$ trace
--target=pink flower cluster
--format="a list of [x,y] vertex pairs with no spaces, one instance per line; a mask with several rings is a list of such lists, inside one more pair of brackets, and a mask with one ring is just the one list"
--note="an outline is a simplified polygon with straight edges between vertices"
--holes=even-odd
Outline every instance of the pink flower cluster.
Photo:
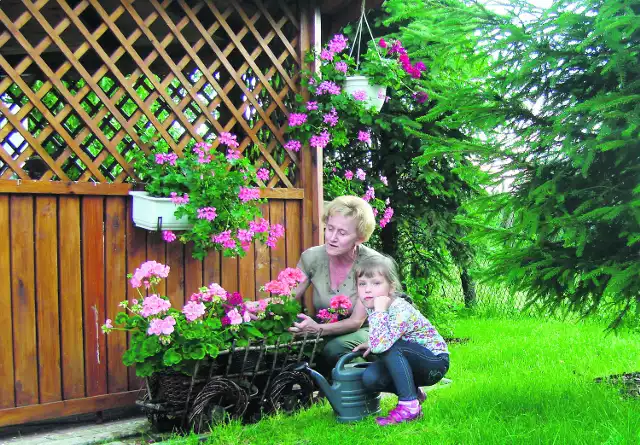
[[332,127],[335,127],[338,123],[339,120],[337,112],[335,108],[333,108],[330,112],[323,115],[323,122],[327,124]]
[[142,303],[142,308],[140,312],[140,315],[146,318],[151,316],[160,314],[168,311],[171,306],[171,302],[167,300],[162,298],[156,294],[152,294],[145,298]]
[[375,198],[375,191],[373,187],[369,186],[364,196],[363,197],[364,200],[368,202]]
[[186,319],[191,322],[205,315],[206,308],[204,303],[195,301],[190,301],[183,307],[182,311]]
[[175,241],[177,237],[176,236],[174,232],[170,231],[163,231],[163,235],[162,233],[163,239],[164,241],[169,243]]
[[346,295],[335,295],[330,301],[330,308],[322,309],[317,313],[317,317],[321,323],[333,323],[339,321],[340,317],[344,317],[348,315],[352,307],[352,302]]
[[191,295],[190,300],[192,302],[202,302],[221,301],[226,301],[228,292],[217,283],[212,283],[207,287],[203,287],[198,290],[200,291]]
[[345,170],[345,179],[350,180],[352,180],[354,175],[352,171],[351,170],[347,170],[346,172]]
[[388,186],[388,181],[386,176],[380,176],[380,181],[386,186]]
[[155,156],[155,161],[158,165],[162,165],[166,163],[171,164],[169,165],[175,166],[178,158],[177,154],[173,153],[156,153]]
[[384,212],[383,217],[380,221],[379,224],[381,228],[384,228],[390,221],[392,217],[394,212],[392,208],[391,207],[387,207]]
[[241,187],[238,195],[239,199],[243,202],[248,202],[248,201],[260,199],[260,188]]
[[287,149],[291,151],[297,152],[301,149],[302,145],[300,141],[296,140],[290,140],[285,143],[284,147]]
[[272,224],[269,230],[269,235],[265,244],[269,247],[274,248],[276,245],[278,240],[284,236],[284,227],[280,224]]
[[217,216],[216,209],[215,207],[203,207],[205,208],[200,208],[196,211],[198,211],[198,219],[205,219],[209,221],[213,221]]
[[335,63],[335,69],[343,73],[347,73],[348,67],[347,63],[343,61],[342,61]]
[[399,40],[396,40],[389,48],[389,44],[384,39],[380,39],[378,44],[382,48],[387,49],[387,55],[390,56],[397,54],[403,70],[413,78],[418,80],[421,76],[421,73],[427,69],[425,65],[421,60],[414,65],[412,65],[405,48],[404,48]]
[[176,321],[173,316],[169,316],[164,319],[159,318],[151,320],[147,332],[148,335],[159,335],[157,336],[165,335],[169,335],[173,332]]
[[294,288],[299,284],[307,280],[306,274],[297,268],[286,268],[279,273],[277,280],[273,280],[265,284],[263,288],[265,291],[270,293],[283,296],[290,295]]
[[308,101],[306,105],[306,109],[309,111],[313,111],[318,109],[318,105],[317,101]]
[[290,127],[300,126],[300,125],[304,124],[307,120],[307,114],[303,113],[290,113],[288,122]]
[[185,192],[182,197],[180,196],[175,192],[171,192],[170,194],[170,198],[173,203],[178,205],[187,204],[189,201],[189,195]]
[[270,225],[268,221],[262,218],[258,221],[251,221],[249,224],[249,229],[238,229],[235,238],[229,230],[213,235],[211,239],[213,243],[221,244],[223,247],[232,249],[236,248],[239,243],[246,252],[250,249],[251,243],[255,234],[269,232],[265,244],[272,248],[276,246],[278,239],[284,237],[284,227],[280,224],[276,224]]
[[324,149],[331,139],[331,136],[328,131],[324,131],[318,135],[314,135],[310,138],[309,143],[310,146],[316,148]]
[[198,155],[198,163],[202,164],[206,164],[212,161],[212,156],[210,155],[211,145],[205,142],[199,142],[194,145],[193,152]]
[[358,140],[365,143],[370,145],[372,141],[371,140],[371,135],[370,131],[366,131],[360,130],[358,133]]
[[218,138],[219,144],[224,145],[231,148],[235,148],[239,147],[239,143],[237,141],[237,136],[228,132],[221,132]]
[[329,81],[322,81],[316,90],[316,95],[321,95],[326,93],[334,95],[338,95],[341,94],[341,90],[340,86],[333,82]]
[[256,173],[256,177],[262,181],[265,182],[269,180],[270,176],[269,170],[265,168],[259,168]]
[[139,288],[143,283],[147,289],[149,288],[152,281],[167,277],[170,269],[169,266],[164,265],[155,261],[147,261],[137,268],[131,278],[130,283],[133,288]]
[[227,151],[226,157],[229,162],[239,159],[240,159],[240,155],[241,155],[239,151],[232,148],[229,148]]
[[323,60],[328,61],[332,61],[337,53],[342,52],[347,46],[348,41],[345,36],[341,34],[334,35],[334,36],[325,49],[321,50],[320,57]]
[[365,180],[366,176],[366,173],[360,168],[358,168],[355,173],[356,177],[360,180]]

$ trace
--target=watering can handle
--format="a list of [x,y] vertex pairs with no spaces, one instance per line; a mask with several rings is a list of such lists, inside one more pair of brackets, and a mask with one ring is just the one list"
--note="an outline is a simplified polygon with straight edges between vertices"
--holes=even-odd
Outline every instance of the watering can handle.
[[344,369],[344,365],[348,362],[357,357],[362,356],[363,352],[362,351],[359,351],[355,352],[351,352],[344,355],[339,359],[335,367],[338,371]]

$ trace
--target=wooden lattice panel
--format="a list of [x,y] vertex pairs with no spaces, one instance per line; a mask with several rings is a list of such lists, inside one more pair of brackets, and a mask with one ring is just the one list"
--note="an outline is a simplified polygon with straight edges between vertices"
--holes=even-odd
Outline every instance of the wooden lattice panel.
[[259,166],[269,167],[273,175],[268,187],[292,187],[298,183],[297,154],[283,149],[287,108],[291,106],[297,91],[301,64],[298,45],[300,28],[295,2],[283,0],[35,0],[0,0],[0,179],[29,179],[110,182],[125,182],[135,179],[131,163],[136,150],[148,151],[154,144],[162,144],[180,155],[196,141],[214,140],[218,132],[227,131],[237,134],[241,152]]

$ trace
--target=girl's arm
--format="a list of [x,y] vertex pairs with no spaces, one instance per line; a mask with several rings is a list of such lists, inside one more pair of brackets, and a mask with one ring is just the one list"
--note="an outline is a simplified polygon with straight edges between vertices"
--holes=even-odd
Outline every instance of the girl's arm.
[[403,335],[406,331],[411,317],[411,314],[402,306],[394,305],[387,311],[379,311],[372,313],[369,317],[369,324],[370,328],[369,341],[371,352],[375,354],[383,353],[392,347]]

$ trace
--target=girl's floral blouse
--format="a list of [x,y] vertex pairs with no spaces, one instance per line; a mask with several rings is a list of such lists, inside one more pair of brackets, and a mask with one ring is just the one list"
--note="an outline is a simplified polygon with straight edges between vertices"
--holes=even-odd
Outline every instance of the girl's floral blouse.
[[375,312],[367,308],[370,329],[369,334],[369,343],[372,353],[381,353],[387,351],[397,341],[401,339],[410,342],[417,343],[427,348],[435,355],[449,352],[446,344],[443,338],[432,324],[413,306],[402,298],[396,297],[386,312]]

